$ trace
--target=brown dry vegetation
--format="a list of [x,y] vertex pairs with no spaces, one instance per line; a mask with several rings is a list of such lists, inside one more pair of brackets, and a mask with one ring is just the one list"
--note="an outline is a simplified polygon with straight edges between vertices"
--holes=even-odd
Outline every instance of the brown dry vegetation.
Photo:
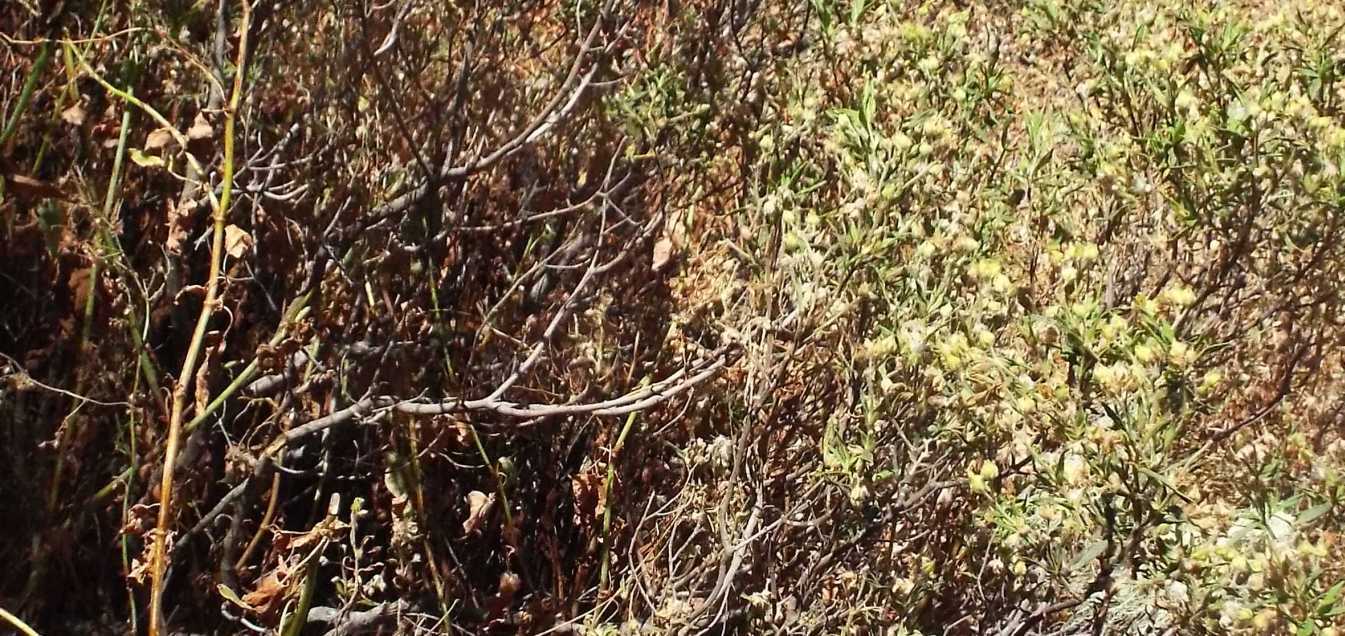
[[1345,15],[1329,4],[1195,6],[1157,0],[1115,8],[1088,0],[945,3],[720,0],[567,2],[17,2],[0,5],[0,521],[0,607],[42,633],[953,633],[1333,633],[1343,613],[1339,538],[1345,467],[1340,415],[1345,143]]

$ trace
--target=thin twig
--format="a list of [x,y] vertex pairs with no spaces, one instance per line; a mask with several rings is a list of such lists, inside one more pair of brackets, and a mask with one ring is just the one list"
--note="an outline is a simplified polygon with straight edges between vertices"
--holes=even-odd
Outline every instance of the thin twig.
[[68,390],[46,384],[33,378],[22,366],[18,361],[6,354],[0,352],[0,357],[8,361],[15,369],[14,375],[20,375],[21,382],[29,383],[42,389],[69,397],[84,403],[89,403],[101,406],[118,407],[131,407],[130,403],[123,401],[102,401],[72,392]]

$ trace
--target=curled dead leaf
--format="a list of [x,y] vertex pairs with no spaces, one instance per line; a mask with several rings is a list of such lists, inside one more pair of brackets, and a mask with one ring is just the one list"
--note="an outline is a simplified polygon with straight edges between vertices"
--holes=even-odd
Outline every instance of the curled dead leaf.
[[336,517],[328,517],[316,524],[309,530],[293,540],[289,545],[290,549],[302,549],[326,539],[339,539],[350,526]]
[[233,224],[226,226],[224,234],[225,235],[224,242],[226,251],[230,257],[237,259],[242,257],[251,247],[253,243],[253,239],[249,233]]
[[196,372],[194,391],[194,395],[195,403],[197,408],[204,408],[209,402],[209,386],[211,363],[212,355],[220,350],[221,346],[203,347],[203,356],[200,364]]
[[180,254],[182,245],[187,239],[191,226],[191,219],[188,211],[191,206],[181,206],[170,200],[167,204],[167,218],[168,230],[164,246],[173,254]]
[[480,491],[472,491],[467,494],[468,514],[467,518],[463,523],[464,534],[470,534],[476,531],[487,516],[495,500],[495,494],[487,495]]
[[258,583],[256,588],[244,595],[241,599],[245,607],[264,612],[275,599],[285,591],[286,586],[282,578],[285,574],[278,568],[267,573]]
[[512,597],[522,586],[521,578],[516,574],[510,571],[507,571],[501,574],[498,586],[498,594],[504,597]]
[[137,558],[132,560],[132,565],[130,570],[127,575],[127,578],[139,585],[144,585],[149,579],[149,561],[143,559]]
[[95,282],[92,275],[93,273],[91,267],[78,268],[71,272],[69,280],[69,287],[72,292],[72,296],[77,299],[87,299],[90,293],[94,288]]
[[145,151],[152,151],[161,149],[165,147],[173,141],[174,137],[171,131],[166,128],[159,128],[150,133],[147,137],[144,148]]
[[587,527],[592,525],[596,519],[600,518],[606,506],[606,499],[603,487],[603,479],[600,469],[594,465],[589,465],[584,470],[573,477],[571,485],[574,499],[574,522],[581,527]]

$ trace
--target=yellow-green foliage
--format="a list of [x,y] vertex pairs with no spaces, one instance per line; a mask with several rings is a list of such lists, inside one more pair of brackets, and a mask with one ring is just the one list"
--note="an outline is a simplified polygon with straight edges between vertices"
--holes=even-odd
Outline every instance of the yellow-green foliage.
[[[937,4],[817,2],[812,47],[785,62],[751,141],[759,151],[751,167],[755,180],[731,253],[747,293],[723,317],[769,349],[790,338],[766,330],[805,331],[813,366],[796,381],[814,387],[829,380],[854,397],[817,416],[815,446],[790,456],[810,468],[794,489],[820,484],[837,498],[786,498],[827,528],[815,549],[864,536],[827,576],[835,577],[848,626],[900,625],[929,630],[953,624],[1027,630],[1057,623],[1084,629],[1101,621],[1124,633],[1176,630],[1328,632],[1343,611],[1336,539],[1345,455],[1338,429],[1345,142],[1343,14],[1329,2],[1262,7],[1169,2],[1109,3],[1070,0],[968,10]],[[926,507],[882,516],[928,485]],[[811,608],[818,621],[836,607]]]

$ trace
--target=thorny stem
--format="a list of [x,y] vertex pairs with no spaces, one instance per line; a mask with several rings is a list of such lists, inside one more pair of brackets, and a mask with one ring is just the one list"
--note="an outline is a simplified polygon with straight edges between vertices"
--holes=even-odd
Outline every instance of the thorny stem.
[[232,199],[234,171],[234,133],[246,66],[247,40],[251,8],[247,0],[241,0],[242,14],[239,27],[239,42],[232,93],[225,115],[221,198],[214,210],[210,269],[205,298],[173,395],[160,489],[160,504],[151,558],[151,588],[148,636],[159,636],[162,628],[162,593],[167,561],[168,530],[172,519],[172,487],[189,385],[195,377],[195,366],[201,351],[205,333],[219,296],[219,279],[222,266],[224,230],[228,207]]

